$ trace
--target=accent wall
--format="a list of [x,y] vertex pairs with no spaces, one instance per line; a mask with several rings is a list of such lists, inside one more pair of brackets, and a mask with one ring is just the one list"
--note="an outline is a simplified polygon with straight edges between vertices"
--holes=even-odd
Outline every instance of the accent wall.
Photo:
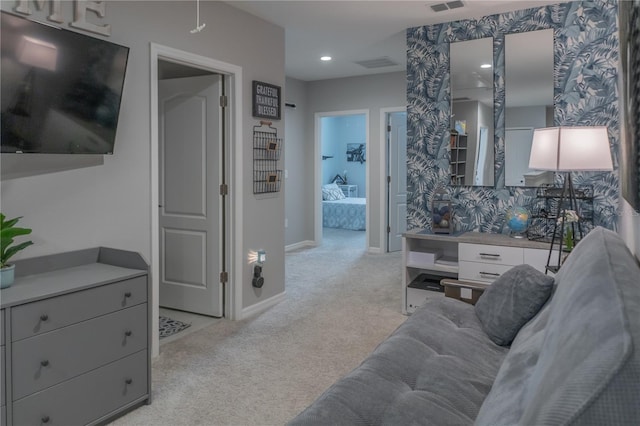
[[[594,224],[616,230],[619,197],[618,152],[620,141],[618,81],[618,49],[617,2],[613,0],[571,2],[453,22],[407,29],[408,169],[408,229],[421,228],[432,229],[428,206],[438,184],[447,187],[454,201],[454,224],[456,231],[503,232],[504,214],[510,206],[531,206],[536,196],[535,188],[505,187],[504,146],[505,129],[504,42],[506,34],[552,28],[554,32],[554,125],[573,126],[604,125],[608,127],[614,167],[614,172],[582,172],[573,174],[575,185],[592,185],[594,192]],[[451,109],[451,99],[449,79],[449,42],[493,37],[494,68],[495,150],[496,187],[449,186],[449,136]]]

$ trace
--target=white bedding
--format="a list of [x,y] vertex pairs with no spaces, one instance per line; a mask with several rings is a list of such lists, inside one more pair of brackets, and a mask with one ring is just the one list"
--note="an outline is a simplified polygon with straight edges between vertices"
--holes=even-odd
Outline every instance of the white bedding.
[[344,199],[333,201],[323,201],[323,227],[338,228],[353,230],[365,230],[366,224],[366,198],[344,198]]

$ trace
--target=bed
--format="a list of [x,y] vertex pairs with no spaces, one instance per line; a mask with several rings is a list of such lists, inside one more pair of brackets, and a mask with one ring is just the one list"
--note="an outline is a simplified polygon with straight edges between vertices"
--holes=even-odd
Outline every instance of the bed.
[[322,200],[323,210],[323,227],[336,228],[360,231],[365,230],[366,222],[366,198],[345,198],[338,200],[326,201]]

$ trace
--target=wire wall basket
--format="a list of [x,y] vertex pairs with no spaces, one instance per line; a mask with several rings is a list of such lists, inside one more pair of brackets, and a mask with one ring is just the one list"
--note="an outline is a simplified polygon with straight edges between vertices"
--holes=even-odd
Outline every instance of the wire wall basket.
[[281,187],[282,175],[282,170],[278,169],[278,163],[280,159],[282,148],[282,138],[278,138],[277,129],[273,127],[271,122],[265,121],[260,121],[260,124],[253,127],[253,153],[254,175],[253,180],[254,194],[259,194],[279,192]]

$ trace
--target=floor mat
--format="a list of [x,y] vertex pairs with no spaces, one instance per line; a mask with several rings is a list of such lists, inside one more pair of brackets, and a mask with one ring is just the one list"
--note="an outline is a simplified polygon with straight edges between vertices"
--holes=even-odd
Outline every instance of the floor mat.
[[170,336],[183,330],[191,326],[191,324],[186,323],[163,316],[159,316],[159,335],[160,339]]

